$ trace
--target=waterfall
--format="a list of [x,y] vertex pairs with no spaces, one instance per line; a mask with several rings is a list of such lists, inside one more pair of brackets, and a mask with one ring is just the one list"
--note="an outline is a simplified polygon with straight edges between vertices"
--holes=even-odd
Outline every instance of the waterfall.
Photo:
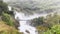
[[24,13],[20,12],[14,11],[15,15],[15,19],[18,19],[20,24],[20,27],[18,27],[21,33],[22,32],[25,34],[38,34],[38,33],[35,27],[32,27],[32,26],[28,24],[28,20],[30,20],[36,18],[37,18],[43,15],[44,14],[41,15],[37,14],[26,16]]
[[19,19],[20,27],[17,27],[21,30],[19,31],[22,32],[25,34],[30,34],[28,33],[33,34],[37,34],[36,29],[36,28],[31,26],[27,24],[28,22],[27,21],[31,19],[32,19],[32,18],[25,16],[24,13],[20,13],[16,11],[15,14],[15,18],[18,19]]
[[[31,22],[27,22],[30,20],[44,16],[42,17],[46,17],[48,14],[42,14],[44,13],[40,14],[35,13],[32,15],[28,15],[30,16],[25,15],[25,13],[17,11],[18,10],[13,10],[14,11],[15,19],[19,21],[20,26],[18,27],[19,31],[19,32],[23,32],[25,34],[38,34],[36,27],[34,27],[29,24]],[[12,8],[11,6],[8,6],[9,10],[12,11]],[[54,12],[50,13],[49,14],[53,14]]]
[[[19,30],[19,32],[23,32],[25,34],[38,34],[38,33],[35,27],[32,26],[28,24],[28,20],[30,20],[36,18],[43,16],[46,16],[48,14],[43,14],[39,15],[41,14],[36,14],[36,13],[32,15],[26,16],[24,13],[16,11],[15,9],[14,11],[15,19],[19,21],[20,25],[18,28]],[[9,10],[11,10],[11,8],[12,7],[8,6]]]

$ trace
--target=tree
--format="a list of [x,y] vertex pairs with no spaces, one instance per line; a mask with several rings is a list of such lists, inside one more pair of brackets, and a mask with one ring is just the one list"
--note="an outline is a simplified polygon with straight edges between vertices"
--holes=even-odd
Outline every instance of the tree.
[[0,1],[0,14],[1,16],[2,12],[7,12],[8,10],[8,5],[2,1]]

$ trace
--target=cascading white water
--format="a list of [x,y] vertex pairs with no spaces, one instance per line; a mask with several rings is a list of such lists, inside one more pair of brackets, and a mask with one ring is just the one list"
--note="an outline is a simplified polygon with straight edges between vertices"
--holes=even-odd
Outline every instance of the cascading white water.
[[[19,32],[23,32],[25,34],[38,34],[38,33],[35,27],[34,27],[30,25],[29,25],[27,21],[30,20],[34,19],[35,18],[41,17],[42,16],[46,16],[48,14],[36,14],[36,13],[32,15],[26,16],[24,13],[16,11],[15,9],[14,11],[15,19],[17,19],[19,21],[20,25],[20,27],[18,27],[19,31]],[[11,12],[11,7],[9,5],[8,7]]]
[[32,18],[25,16],[23,13],[15,12],[15,16],[16,20],[18,16],[18,18],[20,21],[19,20],[20,24],[20,28],[19,26],[20,32],[23,32],[25,34],[30,34],[28,33],[33,34],[37,34],[36,29],[36,28],[29,25],[27,23],[28,20],[32,19]]
[[[19,20],[20,26],[21,27],[18,27],[20,32],[23,32],[25,34],[39,34],[36,32],[36,28],[29,25],[27,25],[27,20],[32,20],[30,19],[36,18],[32,16],[28,17],[24,15],[25,14],[14,10],[15,18],[15,19]],[[11,7],[9,5],[8,7],[11,12]]]
[[19,20],[20,26],[19,28],[21,33],[22,32],[25,34],[30,34],[28,33],[33,34],[38,34],[38,33],[35,27],[30,26],[27,21],[32,19],[37,18],[41,16],[44,16],[42,15],[36,14],[27,16],[23,15],[25,14],[20,12],[14,11],[15,13],[15,18]]

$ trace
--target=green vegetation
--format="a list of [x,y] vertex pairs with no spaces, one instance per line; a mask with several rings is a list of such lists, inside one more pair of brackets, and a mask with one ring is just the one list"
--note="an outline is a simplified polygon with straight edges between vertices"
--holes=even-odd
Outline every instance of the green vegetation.
[[1,16],[2,12],[7,12],[8,10],[8,5],[2,1],[0,1],[0,14]]
[[[9,14],[8,5],[2,1],[0,1],[0,34],[24,34],[20,32],[16,29],[15,24],[15,18],[14,20],[11,14]],[[16,23],[17,23],[17,22],[16,21]]]
[[46,34],[60,34],[60,24],[56,25],[54,25],[51,29],[43,33]]
[[3,13],[2,18],[2,20],[6,22],[7,25],[14,26],[14,24],[13,20],[9,14]]
[[[37,18],[32,20],[32,23],[31,24],[36,27],[39,33],[40,34],[60,34],[60,15],[57,13],[52,14],[54,15],[50,14],[45,17],[47,18],[41,17]],[[36,24],[37,24],[37,25],[36,26]]]
[[32,20],[30,21],[32,21],[31,24],[31,25],[36,26],[42,25],[44,22],[44,17],[38,17],[40,18],[36,18]]
[[4,21],[0,21],[0,34],[23,34],[19,32],[18,31],[18,30],[11,26],[6,25]]

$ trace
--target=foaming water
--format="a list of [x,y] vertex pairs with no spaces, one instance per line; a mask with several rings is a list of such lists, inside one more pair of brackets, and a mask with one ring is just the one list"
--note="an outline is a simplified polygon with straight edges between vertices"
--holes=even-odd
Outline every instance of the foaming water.
[[25,34],[38,34],[38,33],[35,27],[33,27],[27,24],[29,23],[26,21],[36,18],[43,16],[47,16],[42,14],[42,15],[37,14],[26,16],[25,17],[24,13],[19,12],[15,11],[15,18],[19,20],[20,26],[21,27],[18,27],[21,33],[22,32]]
[[[15,12],[15,17],[17,19],[18,18],[19,19],[20,27],[18,27],[19,28],[20,32],[23,32],[24,34],[39,34],[36,32],[36,28],[29,25],[27,25],[27,21],[32,19],[33,17],[30,16],[30,17],[25,16],[23,13]],[[30,17],[31,17],[31,18]]]
[[[20,25],[18,28],[19,30],[19,32],[23,32],[25,34],[38,34],[38,33],[35,27],[32,26],[28,24],[28,20],[30,20],[36,18],[43,16],[46,16],[48,14],[36,14],[36,13],[32,15],[26,16],[24,13],[16,11],[15,9],[14,11],[15,19],[19,21]],[[8,6],[9,10],[11,10],[11,8],[12,7]]]

